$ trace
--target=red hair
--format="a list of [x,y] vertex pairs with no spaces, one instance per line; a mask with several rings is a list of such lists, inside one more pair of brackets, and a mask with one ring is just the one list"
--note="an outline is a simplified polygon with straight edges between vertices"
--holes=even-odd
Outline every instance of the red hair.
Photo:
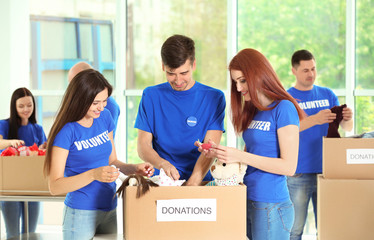
[[263,93],[266,97],[275,101],[288,100],[294,104],[297,110],[300,119],[304,118],[305,114],[303,110],[299,106],[297,102],[284,88],[270,63],[263,54],[254,49],[243,49],[232,59],[229,65],[229,71],[233,70],[237,70],[241,71],[248,84],[248,89],[251,101],[244,101],[240,92],[237,91],[236,83],[233,79],[231,82],[231,102],[232,120],[235,131],[238,133],[242,132],[247,129],[258,109],[263,111],[275,108],[278,103],[274,106],[270,108],[262,106],[258,98],[258,92]]

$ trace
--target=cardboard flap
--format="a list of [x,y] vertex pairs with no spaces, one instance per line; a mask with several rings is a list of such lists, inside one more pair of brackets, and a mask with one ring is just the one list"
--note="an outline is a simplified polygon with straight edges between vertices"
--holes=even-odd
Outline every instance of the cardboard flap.
[[[323,138],[323,177],[329,179],[374,179],[374,138]],[[355,161],[351,161],[352,157]]]

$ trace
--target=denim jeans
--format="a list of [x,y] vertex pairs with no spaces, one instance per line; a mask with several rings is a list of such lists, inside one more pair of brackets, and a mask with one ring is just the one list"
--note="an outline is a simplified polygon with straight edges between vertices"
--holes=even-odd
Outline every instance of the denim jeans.
[[111,211],[91,210],[84,210],[69,208],[71,207],[64,206],[63,221],[63,240],[84,240],[93,239],[95,234],[117,234],[117,222],[116,209]]
[[[21,233],[25,233],[24,209],[24,202],[9,202],[5,201],[1,203],[1,209],[3,214],[5,225],[7,238],[11,238],[20,235]],[[37,225],[39,215],[40,203],[38,202],[28,202],[29,228],[29,232],[35,232]],[[20,223],[22,220],[22,228],[20,231]]]
[[287,178],[288,189],[289,189],[291,200],[293,202],[295,211],[295,221],[291,231],[291,235],[290,240],[301,240],[304,228],[308,213],[308,207],[310,199],[312,199],[313,208],[314,212],[316,227],[317,225],[317,174],[296,174],[293,176]]
[[249,200],[247,200],[247,237],[251,240],[290,240],[290,232],[293,224],[294,218],[294,211],[293,206],[291,201],[289,200],[285,202],[275,203],[258,202]]

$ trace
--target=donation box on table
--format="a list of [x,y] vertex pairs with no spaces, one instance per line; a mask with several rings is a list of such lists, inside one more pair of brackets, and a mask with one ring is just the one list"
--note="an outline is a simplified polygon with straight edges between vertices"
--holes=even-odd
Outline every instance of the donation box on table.
[[139,198],[136,198],[137,187],[127,187],[123,199],[123,211],[124,223],[123,227],[124,235],[126,240],[189,240],[195,239],[214,240],[226,240],[230,239],[241,240],[246,240],[246,185],[240,185],[238,186],[194,186],[168,187],[164,186],[158,187],[152,187],[151,190]]

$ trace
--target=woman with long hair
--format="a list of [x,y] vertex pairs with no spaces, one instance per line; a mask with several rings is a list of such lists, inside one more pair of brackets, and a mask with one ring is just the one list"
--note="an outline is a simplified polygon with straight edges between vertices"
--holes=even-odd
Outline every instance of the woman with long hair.
[[[10,106],[10,117],[4,120],[0,120],[0,152],[8,147],[14,147],[16,148],[22,145],[31,146],[35,143],[41,148],[45,148],[46,142],[46,137],[41,125],[37,124],[35,113],[35,99],[31,92],[26,88],[18,88],[12,94]],[[5,223],[7,235],[7,238],[17,236],[21,233],[25,233],[24,210],[24,202],[1,202],[1,207]],[[40,202],[28,202],[29,228],[29,232],[35,232],[39,214]],[[20,231],[20,219],[22,219],[22,228]]]
[[112,87],[101,73],[93,69],[87,69],[77,74],[69,84],[49,135],[48,145],[44,169],[45,173],[48,177],[49,186],[51,194],[56,195],[67,194],[64,203],[63,238],[71,240],[76,239],[92,239],[95,234],[112,234],[117,233],[116,210],[117,200],[115,196],[116,188],[115,181],[119,175],[119,170],[125,174],[137,173],[146,176],[151,176],[154,170],[152,165],[148,163],[136,164],[125,164],[117,159],[113,138],[114,123],[109,111],[104,109],[107,99],[111,94]]
[[213,146],[209,151],[198,148],[209,156],[215,157],[224,163],[239,162],[247,164],[248,168],[243,182],[247,187],[247,236],[252,240],[278,240],[289,239],[294,217],[294,209],[290,199],[286,181],[286,177],[294,174],[297,164],[299,137],[299,120],[305,115],[297,103],[284,89],[271,65],[264,55],[253,49],[243,49],[230,61],[229,68],[231,79],[231,102],[232,122],[237,134],[241,134],[245,144],[244,152],[235,148],[218,145],[211,141]]

